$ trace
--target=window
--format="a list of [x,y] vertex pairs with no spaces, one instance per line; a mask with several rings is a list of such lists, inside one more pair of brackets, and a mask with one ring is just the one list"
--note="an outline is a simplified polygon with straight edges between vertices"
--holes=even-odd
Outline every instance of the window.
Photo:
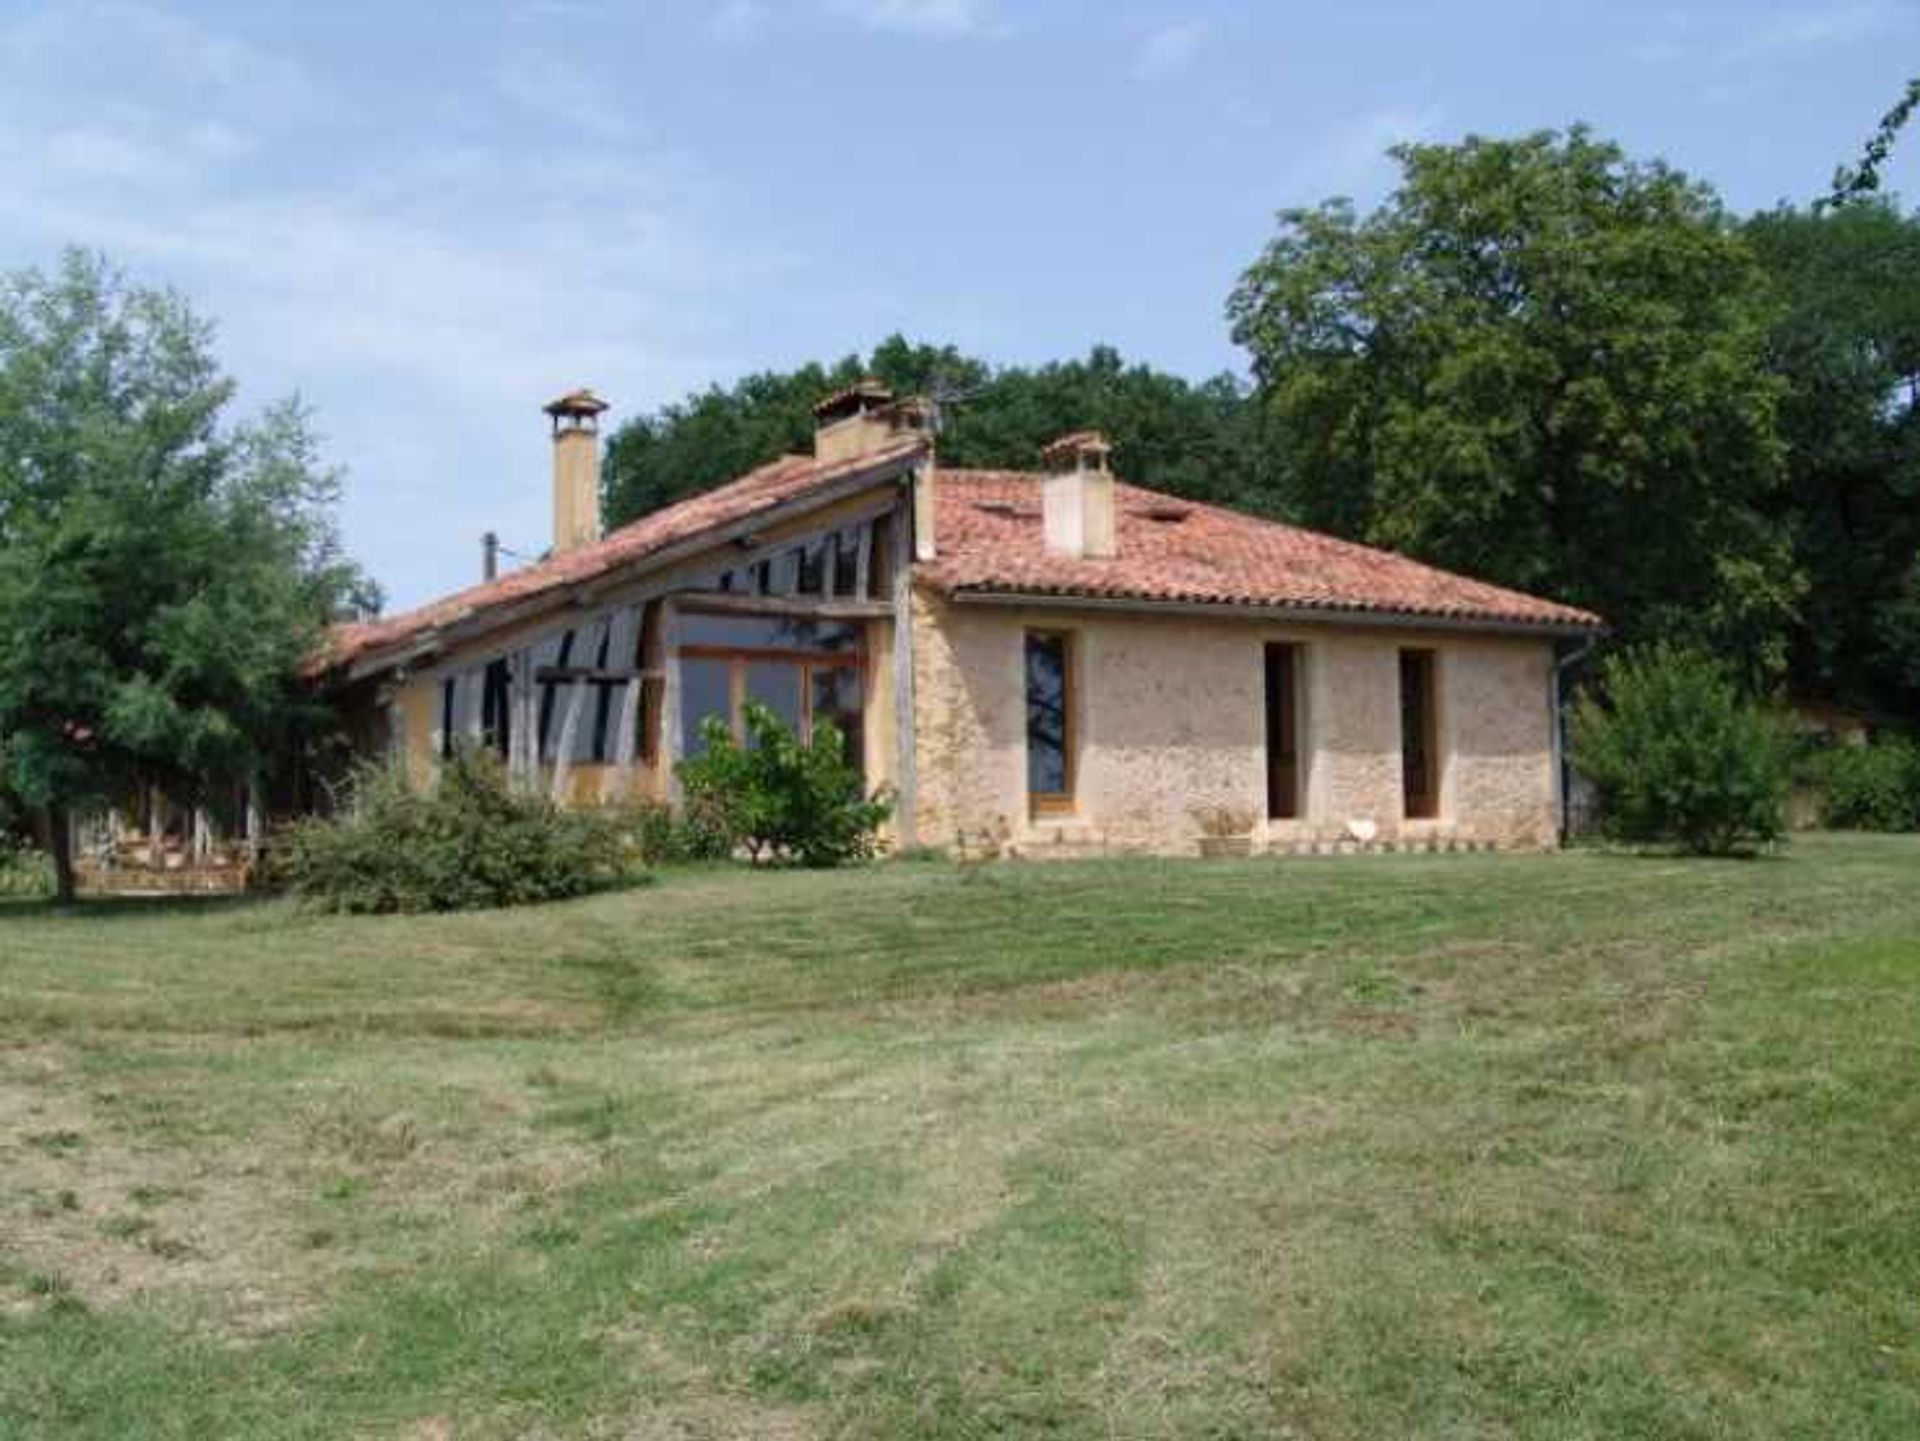
[[1072,809],[1074,777],[1069,636],[1055,632],[1029,632],[1025,639],[1025,677],[1027,708],[1028,787],[1031,807],[1035,814],[1068,811]]
[[845,759],[856,768],[863,768],[864,739],[859,673],[850,667],[815,667],[811,671],[813,689],[810,700],[812,724],[825,720],[830,721],[840,730],[845,742]]
[[884,592],[884,578],[875,556],[875,546],[884,546],[885,516],[825,532],[718,574],[710,584],[721,593],[766,596],[794,594],[824,598],[866,599]]
[[1294,819],[1300,816],[1299,702],[1298,697],[1299,647],[1289,644],[1268,644],[1264,649],[1267,774],[1267,812],[1269,819]]
[[831,538],[825,537],[806,543],[799,551],[797,589],[801,595],[818,596],[826,593],[827,569],[827,547]]
[[864,528],[856,526],[841,530],[833,537],[833,593],[842,597],[855,598],[860,596],[860,570],[861,552],[867,533]]
[[440,752],[442,760],[452,759],[456,743],[456,704],[457,686],[456,679],[450,676],[443,680],[441,690]]
[[744,739],[744,706],[749,700],[765,704],[804,740],[810,741],[816,719],[831,719],[848,739],[849,760],[858,767],[862,757],[862,630],[857,625],[803,616],[721,614],[688,611],[681,616],[678,661],[681,684],[682,753],[691,757],[702,749],[701,725],[710,715],[724,719],[736,740]]
[[1429,650],[1404,650],[1399,657],[1404,803],[1404,815],[1411,819],[1430,819],[1438,816],[1440,784],[1435,685],[1435,654]]
[[681,658],[680,667],[683,754],[696,755],[704,748],[700,735],[702,724],[708,716],[718,716],[728,721],[730,728],[737,725],[731,690],[732,662],[717,658]]
[[505,659],[496,659],[487,665],[484,672],[482,703],[482,734],[484,742],[504,761],[510,754],[512,721],[512,680],[510,663]]

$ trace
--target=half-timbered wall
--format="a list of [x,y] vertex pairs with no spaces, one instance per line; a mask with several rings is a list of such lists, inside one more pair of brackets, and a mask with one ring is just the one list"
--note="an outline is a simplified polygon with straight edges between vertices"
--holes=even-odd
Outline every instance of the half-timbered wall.
[[[699,719],[681,712],[673,679],[681,662],[678,611],[691,606],[809,617],[830,610],[861,633],[887,610],[893,561],[890,516],[872,505],[827,527],[787,536],[745,554],[729,546],[725,565],[711,563],[676,574],[668,590],[581,612],[494,650],[478,646],[454,662],[419,672],[392,697],[392,732],[418,780],[463,744],[493,750],[520,784],[545,789],[560,800],[584,801],[668,795],[673,767],[684,752],[685,728]],[[807,674],[806,719],[835,706],[844,729],[852,730],[866,697],[830,696],[836,675],[842,684],[870,690],[868,670],[858,659],[843,672]],[[885,774],[892,767],[862,744],[868,772]]]

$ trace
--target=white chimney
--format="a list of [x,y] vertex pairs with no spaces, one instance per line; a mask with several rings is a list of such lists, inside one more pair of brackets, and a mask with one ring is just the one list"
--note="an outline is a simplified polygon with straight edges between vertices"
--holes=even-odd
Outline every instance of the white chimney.
[[1110,444],[1099,431],[1079,431],[1059,438],[1041,450],[1047,474],[1042,483],[1042,506],[1045,543],[1048,551],[1078,558],[1112,558],[1117,552],[1116,512],[1113,477],[1109,468]]
[[553,457],[553,554],[561,554],[598,540],[601,535],[598,417],[610,407],[584,387],[554,400],[543,409],[552,419]]

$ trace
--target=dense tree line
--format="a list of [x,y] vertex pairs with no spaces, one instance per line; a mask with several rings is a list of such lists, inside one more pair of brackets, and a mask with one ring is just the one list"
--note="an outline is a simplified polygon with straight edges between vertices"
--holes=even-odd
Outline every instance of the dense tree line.
[[1117,463],[1133,475],[1153,475],[1161,485],[1198,497],[1246,499],[1259,457],[1248,437],[1250,414],[1242,384],[1226,374],[1197,385],[1143,365],[1128,365],[1112,347],[1096,346],[1086,358],[1032,368],[996,368],[949,345],[915,344],[897,335],[880,342],[869,355],[751,375],[728,388],[714,387],[624,423],[609,439],[604,474],[606,516],[617,525],[690,494],[710,488],[781,454],[811,449],[814,405],[823,395],[871,375],[901,393],[933,394],[944,398],[941,455],[950,465],[1030,468],[1043,444],[1070,428],[1104,428],[1116,445]]
[[1383,205],[1363,216],[1342,200],[1287,212],[1227,302],[1234,337],[1249,355],[1250,385],[1227,374],[1195,384],[1096,347],[1084,361],[1002,368],[949,347],[889,338],[871,353],[716,387],[623,425],[608,444],[607,509],[616,524],[809,443],[813,401],[866,373],[901,389],[951,395],[941,453],[951,464],[1029,467],[1046,438],[1085,425],[1110,432],[1121,474],[1170,491],[1278,515],[1602,611],[1620,643],[1658,639],[1709,647],[1759,685],[1901,715],[1920,707],[1920,220],[1870,191],[1743,218],[1730,213],[1707,184],[1576,130],[1395,149],[1402,182]]

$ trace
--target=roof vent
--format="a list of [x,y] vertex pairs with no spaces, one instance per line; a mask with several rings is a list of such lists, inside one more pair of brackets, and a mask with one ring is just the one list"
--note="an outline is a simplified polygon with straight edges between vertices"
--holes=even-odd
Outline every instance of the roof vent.
[[1169,503],[1159,503],[1147,506],[1141,512],[1146,518],[1160,524],[1180,524],[1192,514],[1191,507]]

